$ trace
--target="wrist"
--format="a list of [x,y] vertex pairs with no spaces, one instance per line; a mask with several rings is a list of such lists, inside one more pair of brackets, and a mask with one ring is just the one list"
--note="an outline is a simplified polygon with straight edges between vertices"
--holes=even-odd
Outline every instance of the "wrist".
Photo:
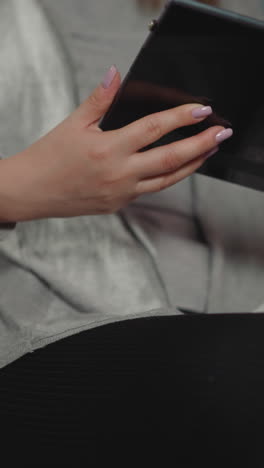
[[27,169],[22,152],[4,159],[0,159],[0,224],[1,229],[12,229],[17,221],[25,221],[29,214],[30,208],[27,204],[25,211],[25,204],[23,198],[23,187],[27,182]]

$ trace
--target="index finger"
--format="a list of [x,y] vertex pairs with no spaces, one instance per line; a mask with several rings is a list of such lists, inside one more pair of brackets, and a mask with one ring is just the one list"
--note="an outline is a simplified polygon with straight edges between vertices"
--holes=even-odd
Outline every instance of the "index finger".
[[[127,154],[134,153],[147,146],[159,140],[163,136],[176,129],[188,125],[192,125],[205,119],[208,115],[212,114],[212,108],[209,106],[202,106],[196,103],[197,104],[186,104],[164,111],[158,112],[142,118],[120,129],[114,131],[115,133],[115,143],[119,149]],[[202,115],[199,117],[195,117],[196,114]]]

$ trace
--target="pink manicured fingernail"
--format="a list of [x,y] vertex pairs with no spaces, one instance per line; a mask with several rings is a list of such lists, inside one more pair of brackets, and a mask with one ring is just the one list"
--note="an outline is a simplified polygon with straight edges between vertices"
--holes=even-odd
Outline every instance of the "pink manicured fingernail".
[[103,82],[102,80],[102,85],[105,89],[109,88],[115,77],[117,72],[117,68],[113,65],[114,66],[111,66],[104,77]]
[[209,115],[212,114],[212,110],[211,106],[204,106],[206,107],[201,107],[195,108],[192,112],[193,117],[196,118],[201,118]]
[[220,143],[231,137],[233,134],[233,130],[230,128],[222,130],[220,133],[219,132],[216,136],[216,142],[219,143]]
[[205,159],[209,158],[210,157],[215,154],[215,153],[219,151],[220,147],[219,149],[219,146],[215,147],[214,149],[209,152],[208,152],[204,155]]

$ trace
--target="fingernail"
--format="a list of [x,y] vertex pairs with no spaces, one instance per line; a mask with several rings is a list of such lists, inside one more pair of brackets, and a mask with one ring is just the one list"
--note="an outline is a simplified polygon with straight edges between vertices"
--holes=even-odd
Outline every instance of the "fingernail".
[[216,136],[216,142],[219,143],[220,143],[231,137],[233,134],[233,130],[230,128],[222,130],[220,133],[219,132]]
[[107,72],[104,77],[103,82],[102,80],[102,85],[105,89],[109,88],[115,77],[117,72],[117,68],[113,65],[112,65]]
[[211,106],[204,106],[206,107],[201,107],[195,108],[192,112],[193,117],[196,118],[201,118],[209,115],[213,113]]
[[205,153],[204,158],[206,159],[210,157],[215,154],[215,153],[219,151],[220,148],[218,146],[216,147],[212,150],[209,152]]

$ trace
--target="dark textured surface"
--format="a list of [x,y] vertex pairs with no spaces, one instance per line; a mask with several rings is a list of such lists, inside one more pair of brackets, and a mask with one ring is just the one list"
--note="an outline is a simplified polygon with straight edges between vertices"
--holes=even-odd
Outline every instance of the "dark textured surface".
[[217,466],[257,468],[263,467],[264,407],[263,399],[264,385],[264,348],[263,341],[264,315],[248,315],[231,316],[224,315],[168,317],[136,320],[103,327],[67,338],[23,358],[5,368],[0,375],[0,414],[1,426],[5,428],[5,437],[2,442],[10,438],[15,446],[26,450],[33,445],[44,456],[60,450],[61,461],[66,461],[68,452],[89,454],[96,445],[100,452],[110,446],[119,453],[124,444],[135,456],[141,446],[150,448],[150,456],[154,457],[155,451],[162,448],[170,450],[177,467]]

